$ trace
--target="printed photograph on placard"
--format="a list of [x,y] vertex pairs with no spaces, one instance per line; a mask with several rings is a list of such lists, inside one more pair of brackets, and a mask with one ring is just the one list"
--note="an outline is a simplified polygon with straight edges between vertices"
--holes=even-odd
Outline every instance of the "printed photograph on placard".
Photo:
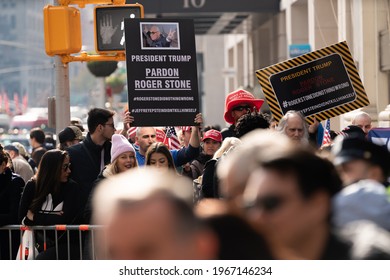
[[140,22],[141,45],[141,49],[145,50],[150,49],[156,50],[157,49],[173,49],[180,50],[180,41],[179,24],[172,22]]
[[195,42],[194,23],[192,19],[125,19],[126,64],[127,76],[128,104],[131,113],[134,119],[133,125],[138,126],[184,126],[193,125],[194,118],[199,111],[199,96],[197,76],[198,75]]

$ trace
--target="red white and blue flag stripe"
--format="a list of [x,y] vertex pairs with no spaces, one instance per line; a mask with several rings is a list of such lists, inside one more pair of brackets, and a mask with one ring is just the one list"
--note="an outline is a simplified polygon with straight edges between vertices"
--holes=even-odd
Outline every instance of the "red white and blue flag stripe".
[[330,130],[330,119],[327,119],[325,123],[323,138],[322,145],[332,144],[331,143],[332,139],[331,141]]

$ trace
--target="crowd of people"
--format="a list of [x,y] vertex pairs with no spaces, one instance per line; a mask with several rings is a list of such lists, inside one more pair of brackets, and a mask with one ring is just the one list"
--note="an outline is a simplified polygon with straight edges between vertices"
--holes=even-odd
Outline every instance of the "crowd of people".
[[[371,142],[368,136],[372,126],[371,116],[362,111],[357,113],[349,126],[339,132],[329,131],[330,139],[325,143],[318,132],[321,124],[317,121],[309,125],[304,115],[297,111],[289,111],[278,121],[261,111],[263,100],[244,90],[236,90],[226,96],[224,118],[230,126],[222,130],[217,126],[205,126],[202,114],[195,115],[193,126],[176,128],[180,148],[174,149],[158,137],[159,127],[132,127],[134,117],[127,111],[123,116],[124,129],[116,130],[113,111],[100,108],[92,108],[88,114],[87,131],[83,132],[83,127],[73,123],[59,133],[57,148],[48,149],[45,145],[45,133],[38,128],[31,130],[30,137],[33,150],[30,157],[19,142],[0,148],[0,226],[11,224],[22,224],[27,226],[64,224],[73,225],[85,224],[104,225],[92,242],[88,233],[68,239],[62,233],[58,236],[48,234],[44,245],[40,232],[36,231],[38,259],[199,259],[307,259],[311,260],[390,259],[390,154],[387,148]],[[0,232],[0,259],[15,259],[20,236],[11,236],[13,247],[11,256],[9,252],[9,237]],[[85,251],[80,255],[80,237]]]

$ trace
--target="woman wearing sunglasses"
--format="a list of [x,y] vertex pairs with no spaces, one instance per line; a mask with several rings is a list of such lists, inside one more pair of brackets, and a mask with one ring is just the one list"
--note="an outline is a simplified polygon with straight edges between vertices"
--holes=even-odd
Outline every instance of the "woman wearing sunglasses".
[[[33,226],[40,225],[45,226],[63,224],[77,224],[76,219],[81,209],[80,196],[80,189],[76,182],[69,178],[70,172],[70,163],[68,153],[57,149],[53,149],[44,154],[39,165],[37,173],[26,185],[23,192],[19,208],[19,221],[26,226]],[[42,231],[34,230],[37,247],[39,253],[36,259],[56,259],[55,236],[53,230],[46,231],[46,241],[43,236]],[[66,232],[58,232],[58,259],[68,259]],[[78,241],[71,237],[71,254],[68,258],[79,258],[78,251],[75,247]]]

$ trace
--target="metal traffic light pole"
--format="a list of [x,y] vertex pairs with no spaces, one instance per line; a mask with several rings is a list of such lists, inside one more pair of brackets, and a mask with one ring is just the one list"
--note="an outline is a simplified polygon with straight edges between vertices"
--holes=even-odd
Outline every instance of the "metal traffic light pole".
[[[55,55],[53,59],[54,61],[55,88],[55,122],[56,135],[58,136],[59,132],[63,129],[70,124],[70,95],[69,72],[69,66],[67,63],[63,63],[61,56]],[[54,6],[60,6],[58,0],[54,0]]]
[[[113,11],[119,8],[119,11],[131,9],[135,9],[134,17],[143,17],[144,13],[142,4],[125,4],[125,0],[53,0],[53,6],[48,5],[43,9],[44,13],[45,47],[46,53],[50,56],[54,56],[55,98],[50,98],[48,103],[49,113],[49,123],[55,126],[57,136],[60,131],[70,124],[70,97],[69,74],[69,62],[102,61],[125,61],[124,48],[109,51],[97,48],[99,54],[95,55],[91,55],[86,52],[80,52],[81,48],[80,14],[78,9],[73,7],[68,7],[68,5],[77,5],[81,8],[84,8],[86,4],[112,4],[98,10],[108,9]],[[71,55],[71,54],[80,53],[77,55]]]

